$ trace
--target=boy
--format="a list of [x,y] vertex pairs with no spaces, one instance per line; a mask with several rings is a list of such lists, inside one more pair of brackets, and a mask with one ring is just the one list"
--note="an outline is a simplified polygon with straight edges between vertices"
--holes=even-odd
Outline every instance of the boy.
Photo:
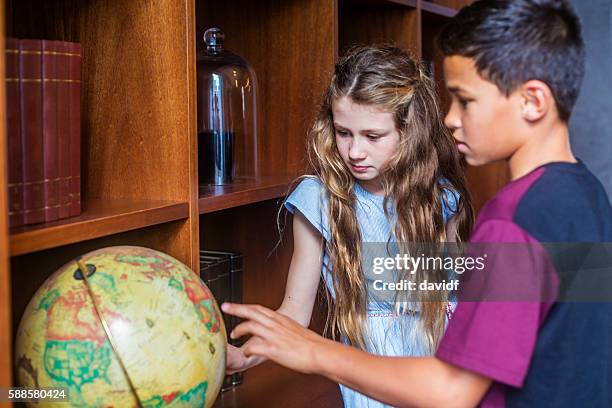
[[[579,91],[584,69],[584,51],[579,22],[566,0],[481,0],[462,10],[443,31],[438,41],[443,52],[446,82],[453,99],[446,121],[468,163],[475,166],[506,159],[513,180],[482,209],[470,242],[478,243],[518,243],[541,249],[527,276],[516,275],[531,293],[556,293],[556,299],[568,279],[553,267],[560,264],[554,253],[547,252],[543,243],[580,242],[612,242],[612,208],[600,183],[573,154],[569,144],[568,121]],[[244,352],[265,356],[287,367],[304,372],[321,374],[394,406],[525,406],[612,407],[612,312],[611,303],[563,302],[540,297],[521,301],[460,301],[435,356],[415,358],[379,357],[324,339],[285,317],[260,306],[223,305],[224,311],[250,320],[234,329],[233,338],[249,333],[261,340]],[[507,277],[500,271],[509,267],[508,262],[488,271],[487,282],[497,294]],[[552,267],[552,275],[543,270]]]

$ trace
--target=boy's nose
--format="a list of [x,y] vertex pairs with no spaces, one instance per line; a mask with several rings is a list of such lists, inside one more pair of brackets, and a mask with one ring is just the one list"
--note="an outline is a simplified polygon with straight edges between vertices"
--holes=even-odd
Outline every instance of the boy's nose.
[[448,112],[445,117],[444,122],[447,127],[452,131],[461,128],[461,121],[460,117],[457,112],[455,107],[455,103],[452,103],[450,108]]

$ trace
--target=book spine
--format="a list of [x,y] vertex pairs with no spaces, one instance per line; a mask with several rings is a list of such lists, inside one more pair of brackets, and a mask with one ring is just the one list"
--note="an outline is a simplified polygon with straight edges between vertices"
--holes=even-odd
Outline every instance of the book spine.
[[[243,303],[243,256],[239,253],[231,253],[231,261],[230,282],[231,292],[230,301],[233,303]],[[234,329],[242,320],[236,316],[232,316],[230,326]],[[242,339],[238,339],[232,344],[241,345],[243,341]]]
[[59,208],[59,217],[63,219],[70,216],[70,119],[68,106],[70,102],[68,81],[69,75],[69,67],[70,59],[68,46],[66,42],[58,42],[57,67],[57,74],[59,79],[57,89],[57,127],[58,143],[59,147],[58,151],[59,175],[60,180],[59,189],[59,195],[60,199]]
[[35,40],[20,40],[20,74],[21,108],[22,149],[23,166],[22,170],[24,187],[23,191],[24,199],[24,224],[44,222],[45,218],[44,206],[44,192],[42,187],[44,178],[43,163],[42,92],[42,42]]
[[[243,303],[243,258],[242,254],[234,252],[230,252],[230,286],[231,290],[230,299],[231,303]],[[226,376],[224,383],[232,387],[238,386],[244,382],[244,373],[240,372]],[[229,325],[232,331],[242,320],[237,317],[231,316]],[[236,347],[241,347],[244,343],[244,339],[229,339],[230,344]]]
[[45,199],[45,221],[48,222],[59,219],[59,206],[60,201],[59,188],[59,175],[57,121],[57,90],[58,86],[57,65],[58,42],[54,41],[42,40],[42,68],[43,80],[42,85],[43,115],[44,173],[44,182],[43,186]]
[[[213,293],[218,304],[228,301],[238,303],[242,303],[242,281],[243,257],[240,253],[223,251],[200,250],[201,270],[204,277],[209,279],[205,282]],[[224,321],[228,337],[228,343],[236,347],[240,347],[244,342],[240,339],[230,339],[229,334],[236,326],[239,322],[238,319],[228,315],[224,315]],[[235,373],[230,375],[225,375],[221,390],[225,391],[243,383],[244,379],[243,373]],[[211,264],[223,268],[215,273],[211,272]]]
[[5,42],[6,89],[7,117],[8,181],[9,207],[9,225],[11,228],[20,226],[24,224],[23,203],[23,182],[22,155],[21,118],[20,84],[19,80],[20,72],[19,39],[7,38]]
[[81,93],[81,70],[82,52],[80,43],[69,43],[70,54],[69,79],[69,95],[70,101],[69,105],[70,123],[70,189],[70,216],[78,216],[81,212],[81,111],[81,107],[80,103]]

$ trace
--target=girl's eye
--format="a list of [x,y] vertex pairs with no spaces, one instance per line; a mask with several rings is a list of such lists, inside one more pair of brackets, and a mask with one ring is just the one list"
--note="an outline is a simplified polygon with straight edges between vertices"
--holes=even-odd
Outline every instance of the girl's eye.
[[378,135],[367,135],[368,139],[372,141],[376,141],[381,137]]
[[336,134],[339,136],[343,137],[348,136],[348,132],[346,131],[340,130],[336,130]]

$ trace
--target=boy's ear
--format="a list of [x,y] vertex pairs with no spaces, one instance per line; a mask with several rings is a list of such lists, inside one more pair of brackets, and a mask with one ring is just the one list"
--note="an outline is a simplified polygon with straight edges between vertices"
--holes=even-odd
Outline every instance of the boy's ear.
[[553,109],[554,105],[554,98],[551,90],[547,84],[538,80],[531,80],[526,82],[520,87],[521,107],[521,113],[524,119],[530,122],[535,122],[545,117],[549,110]]

